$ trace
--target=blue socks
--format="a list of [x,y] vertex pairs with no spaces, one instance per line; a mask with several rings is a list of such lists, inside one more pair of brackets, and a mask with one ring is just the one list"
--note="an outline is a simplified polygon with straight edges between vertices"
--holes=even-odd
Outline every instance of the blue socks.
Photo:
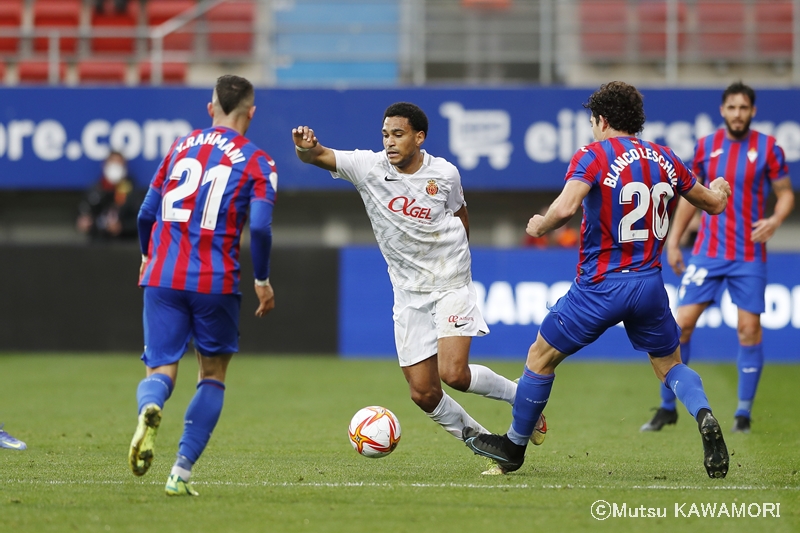
[[219,381],[210,379],[203,379],[197,385],[197,391],[186,411],[184,431],[180,440],[178,455],[183,457],[191,464],[195,463],[204,450],[219,419],[223,405],[225,384]]
[[[660,390],[662,401],[660,408],[674,412],[676,409],[676,396],[668,387],[665,383],[662,383]],[[691,342],[689,342],[680,344],[681,359],[684,364],[688,365],[691,354]]]
[[174,387],[172,380],[166,374],[155,373],[143,379],[139,384],[137,390],[137,397],[138,409],[137,413],[141,413],[144,406],[148,404],[155,404],[162,408],[169,397],[170,397]]
[[738,376],[738,397],[739,401],[735,415],[750,418],[753,401],[763,367],[764,361],[763,348],[761,343],[751,346],[744,346],[740,345],[737,358]]
[[675,366],[667,373],[665,382],[687,409],[694,418],[701,409],[706,409],[711,410],[708,400],[703,389],[702,381],[699,375],[685,364],[682,363]]
[[513,420],[507,435],[512,442],[521,446],[526,446],[534,430],[536,424],[548,401],[554,380],[556,374],[544,375],[535,374],[526,367],[519,382],[512,410]]

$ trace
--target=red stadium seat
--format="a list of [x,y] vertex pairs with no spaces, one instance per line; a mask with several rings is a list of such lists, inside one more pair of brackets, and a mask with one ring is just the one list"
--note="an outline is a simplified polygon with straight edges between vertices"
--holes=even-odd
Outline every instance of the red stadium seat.
[[790,60],[792,56],[793,42],[792,32],[793,16],[792,0],[771,0],[759,2],[755,7],[756,17],[756,35],[757,51],[762,58]]
[[253,43],[253,28],[255,17],[255,4],[251,2],[238,2],[234,1],[220,4],[209,10],[206,15],[206,19],[209,25],[208,46],[209,53],[213,55],[248,55],[252,53]]
[[587,60],[612,61],[621,61],[626,57],[627,41],[627,29],[628,3],[624,0],[580,0],[579,12],[581,43],[581,53]]
[[744,53],[745,33],[745,7],[743,2],[722,2],[714,0],[698,0],[696,7],[698,34],[698,54],[700,58],[713,61],[724,60],[730,60],[734,61],[742,59]]
[[[638,53],[642,58],[663,60],[666,56],[667,40],[667,2],[663,1],[638,2],[637,12]],[[682,2],[678,2],[678,49],[680,53],[684,50],[686,41],[684,27],[686,16],[686,7]]]
[[109,37],[101,37],[93,36],[91,40],[91,49],[93,53],[101,53],[132,54],[135,50],[135,30],[138,24],[139,10],[139,5],[137,1],[129,1],[126,12],[118,13],[113,7],[111,0],[105,0],[105,9],[101,14],[92,9],[91,25],[93,31],[97,29],[106,31],[113,30],[119,30],[119,36]]
[[0,62],[0,84],[5,85],[6,67],[5,63],[1,61]]
[[[145,13],[146,23],[149,29],[159,25],[195,6],[196,2],[193,0],[159,0],[147,2],[145,6]],[[164,38],[163,49],[171,51],[190,51],[193,49],[194,37],[194,23],[189,23],[184,26],[174,33],[168,35]]]
[[[7,30],[20,30],[21,26],[23,10],[23,0],[2,0],[0,3],[0,29]],[[13,53],[17,52],[20,39],[17,37],[0,37],[0,52]]]
[[505,10],[511,6],[511,0],[461,0],[462,6],[469,8],[475,8],[491,10]]
[[[30,83],[48,83],[49,77],[49,64],[45,61],[20,61],[17,66],[19,82],[23,84]],[[59,82],[63,82],[66,74],[66,67],[64,63],[59,63]]]
[[[77,32],[80,23],[81,5],[80,0],[37,0],[33,6],[33,25],[35,30],[50,29],[61,29],[67,32]],[[67,37],[61,36],[59,49],[63,53],[75,53],[77,45],[77,38],[73,36]],[[48,51],[49,41],[47,37],[37,37],[34,41],[34,50],[39,52]]]
[[83,61],[78,64],[78,79],[81,84],[122,84],[125,82],[127,67],[124,62]]
[[[186,63],[167,62],[162,64],[162,79],[164,84],[185,84],[188,69]],[[139,77],[140,83],[151,83],[152,71],[152,64],[149,62],[139,63]]]

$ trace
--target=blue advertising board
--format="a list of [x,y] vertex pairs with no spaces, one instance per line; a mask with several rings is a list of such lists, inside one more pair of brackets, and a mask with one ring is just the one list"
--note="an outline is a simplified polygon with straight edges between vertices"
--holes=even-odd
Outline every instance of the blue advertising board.
[[[565,293],[574,278],[578,254],[578,250],[498,249],[473,248],[473,275],[484,317],[491,330],[490,335],[473,340],[471,354],[476,357],[524,360],[529,346],[535,340],[539,325],[547,313],[547,307]],[[340,256],[339,321],[339,352],[345,357],[395,357],[392,315],[393,296],[385,261],[376,247],[351,247],[342,249]],[[800,254],[770,253],[768,261],[768,286],[766,292],[766,312],[760,317],[764,331],[763,339],[767,361],[800,361],[800,287],[796,273],[800,270]],[[735,361],[738,348],[736,328],[737,311],[726,291],[718,304],[711,306],[701,317],[693,335],[693,360]],[[647,361],[646,354],[633,350],[622,326],[616,326],[608,330],[598,341],[574,355],[574,359],[591,358]],[[674,312],[681,280],[668,268],[662,273]]]
[[[257,113],[247,135],[277,161],[281,190],[331,189],[348,188],[348,184],[331,178],[327,173],[299,162],[294,153],[290,130],[297,125],[311,125],[323,144],[333,148],[382,150],[381,129],[384,108],[396,101],[412,101],[425,109],[431,125],[424,148],[457,164],[467,190],[560,190],[570,156],[580,147],[592,141],[588,115],[582,105],[594,89],[534,88],[488,89],[434,88],[394,88],[346,90],[296,89],[258,89],[256,96]],[[176,137],[211,124],[205,107],[211,96],[211,88],[1,88],[0,93],[0,189],[84,189],[98,178],[100,163],[112,148],[122,152],[130,161],[130,170],[140,185],[147,185],[158,163]],[[681,158],[690,160],[696,139],[720,127],[720,90],[644,89],[647,121],[642,137],[671,146]],[[752,127],[776,136],[792,168],[800,159],[800,90],[758,90],[758,113]]]

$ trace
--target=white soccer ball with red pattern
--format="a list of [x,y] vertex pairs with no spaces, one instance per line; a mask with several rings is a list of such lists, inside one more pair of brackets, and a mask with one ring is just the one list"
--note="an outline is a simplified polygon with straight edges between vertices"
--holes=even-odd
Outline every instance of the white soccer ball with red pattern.
[[356,451],[363,456],[373,458],[383,457],[389,454],[396,448],[401,436],[401,428],[397,417],[388,409],[378,406],[369,406],[358,411],[351,420],[348,433],[351,444]]

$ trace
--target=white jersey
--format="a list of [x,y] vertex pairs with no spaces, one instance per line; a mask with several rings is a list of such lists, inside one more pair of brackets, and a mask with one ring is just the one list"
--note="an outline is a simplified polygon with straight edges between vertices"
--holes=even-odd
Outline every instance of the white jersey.
[[457,168],[444,159],[432,156],[423,151],[423,163],[420,169],[412,175],[399,173],[390,163],[385,153],[362,150],[348,151],[334,150],[337,172],[332,172],[333,178],[342,178],[354,184],[363,200],[379,246],[387,263],[391,282],[395,287],[409,291],[426,292],[462,287],[471,281],[471,259],[466,232],[461,220],[453,214],[466,205]]

